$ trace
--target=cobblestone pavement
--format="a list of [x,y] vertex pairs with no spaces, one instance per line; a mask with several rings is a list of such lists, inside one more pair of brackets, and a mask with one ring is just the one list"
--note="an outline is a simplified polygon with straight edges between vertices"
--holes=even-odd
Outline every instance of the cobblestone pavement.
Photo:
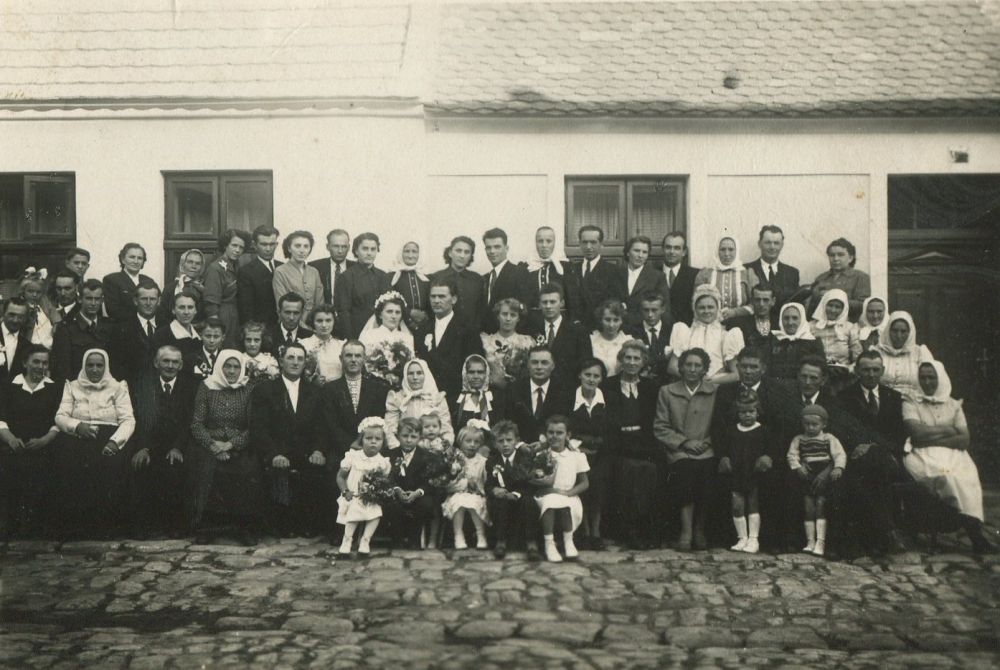
[[329,545],[315,540],[282,540],[249,548],[232,545],[195,545],[184,539],[146,542],[12,542],[1,550],[0,664],[9,667],[179,668],[240,666],[279,667],[509,668],[760,667],[999,667],[1000,652],[1000,556],[977,557],[948,550],[897,555],[884,562],[835,563],[803,555],[751,556],[720,550],[685,555],[668,550],[584,552],[580,563],[532,564],[515,552],[501,562],[482,551],[377,551],[370,560],[336,560]]

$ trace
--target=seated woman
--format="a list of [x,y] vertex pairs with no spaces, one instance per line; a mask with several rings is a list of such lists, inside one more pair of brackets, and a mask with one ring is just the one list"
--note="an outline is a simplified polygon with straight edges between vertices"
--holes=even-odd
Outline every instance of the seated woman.
[[401,390],[389,392],[386,401],[386,411],[385,418],[388,449],[396,449],[399,445],[396,435],[400,418],[409,416],[418,419],[427,414],[437,415],[441,425],[440,437],[446,447],[452,445],[455,435],[452,426],[448,404],[445,393],[438,391],[436,382],[426,362],[421,359],[413,359],[405,364]]
[[720,239],[714,261],[711,265],[700,270],[695,278],[695,286],[706,285],[714,286],[719,291],[721,320],[753,313],[748,305],[750,300],[750,290],[756,282],[756,274],[745,268],[740,259],[738,242],[732,237],[724,237]]
[[617,357],[622,345],[633,338],[622,330],[622,326],[625,315],[625,309],[621,302],[612,298],[603,302],[594,310],[599,329],[592,332],[590,336],[593,356],[603,362],[609,375],[615,375],[618,371]]
[[253,321],[249,321],[242,327],[240,339],[247,366],[247,372],[249,376],[248,387],[252,390],[257,383],[266,379],[274,379],[281,373],[276,359],[268,352],[272,345],[264,323]]
[[735,366],[735,358],[744,345],[743,335],[739,328],[726,329],[722,324],[721,310],[722,300],[718,289],[710,285],[702,285],[695,288],[692,299],[695,318],[691,326],[681,322],[675,323],[672,329],[669,343],[665,350],[665,355],[669,356],[668,371],[671,376],[676,378],[681,376],[678,362],[679,354],[692,348],[700,348],[709,354],[710,360],[706,374],[706,380],[719,384],[735,383],[738,378]]
[[334,337],[335,311],[333,305],[326,304],[315,307],[306,321],[315,334],[301,341],[308,354],[315,357],[317,364],[317,375],[313,380],[316,384],[321,385],[338,379],[342,376],[341,351],[344,341]]
[[921,364],[935,360],[927,347],[916,343],[916,329],[911,315],[904,311],[894,311],[887,318],[888,326],[883,330],[877,349],[882,356],[884,367],[882,382],[902,394],[919,394],[918,371]]
[[861,344],[855,337],[854,329],[847,319],[847,295],[842,289],[831,289],[822,298],[813,315],[813,320],[810,324],[810,329],[813,335],[823,346],[828,366],[829,383],[834,393],[847,386],[850,381],[854,361],[862,350]]
[[390,289],[400,294],[409,308],[404,317],[409,324],[418,329],[426,324],[431,315],[429,299],[430,280],[422,268],[420,260],[420,245],[413,241],[408,241],[403,245],[397,258],[394,271],[390,278]]
[[951,383],[943,365],[939,361],[923,362],[918,367],[919,392],[904,398],[902,411],[904,422],[910,437],[906,448],[908,452],[904,458],[904,467],[916,481],[923,484],[958,511],[965,529],[976,552],[984,552],[992,548],[983,533],[983,512],[982,489],[977,468],[968,452],[970,437],[961,401],[951,398]]
[[863,351],[867,351],[878,346],[882,332],[886,329],[888,322],[886,318],[887,305],[884,299],[873,296],[865,299],[858,322],[854,328],[854,336],[860,343]]
[[191,526],[197,531],[206,513],[225,514],[240,520],[240,527],[244,529],[258,521],[260,515],[262,475],[256,454],[249,447],[249,416],[250,392],[246,355],[234,350],[224,350],[218,355],[211,375],[200,384],[195,399],[195,406],[192,421],[192,437],[194,445],[192,450],[193,496],[191,515]]
[[14,377],[3,391],[3,401],[0,405],[0,439],[6,447],[0,449],[0,496],[6,498],[8,517],[6,527],[16,536],[33,530],[45,505],[51,497],[47,467],[49,460],[49,446],[60,433],[53,422],[64,390],[48,377],[49,351],[40,345],[32,344],[28,348],[24,358],[25,372]]
[[361,332],[359,339],[366,347],[366,351],[370,353],[381,345],[401,342],[406,346],[412,356],[415,352],[414,338],[404,319],[407,309],[407,304],[402,295],[395,291],[389,291],[380,295],[375,302],[373,315],[369,318]]
[[608,504],[608,490],[612,472],[611,461],[605,448],[605,439],[608,433],[609,419],[601,386],[607,376],[607,370],[603,362],[596,357],[582,361],[578,377],[579,385],[576,390],[572,411],[569,416],[569,430],[574,440],[579,440],[579,451],[585,455],[590,466],[589,487],[582,497],[584,512],[583,522],[586,530],[586,543],[590,549],[601,550],[605,548],[602,538],[601,526],[604,512]]
[[830,269],[817,277],[812,286],[809,307],[815,310],[824,294],[831,289],[843,289],[848,296],[848,319],[857,319],[860,315],[864,300],[871,295],[870,277],[867,273],[855,269],[857,249],[851,242],[843,238],[838,238],[829,244],[826,251]]
[[811,331],[804,307],[797,302],[788,302],[782,308],[779,315],[780,330],[772,331],[768,343],[766,375],[781,380],[795,380],[798,375],[800,360],[808,356],[817,356],[826,359],[822,343],[815,339]]
[[77,379],[66,383],[55,421],[61,433],[53,445],[54,479],[57,491],[54,499],[66,528],[82,529],[106,522],[120,521],[122,507],[119,503],[126,459],[124,448],[136,428],[127,383],[115,380],[111,375],[109,355],[102,349],[89,349],[83,356],[84,365]]
[[513,298],[507,298],[497,302],[494,309],[499,325],[497,333],[482,333],[481,338],[484,350],[491,372],[490,383],[493,388],[504,388],[510,383],[527,376],[526,364],[528,351],[535,343],[532,337],[516,332],[526,314],[526,308],[520,301]]
[[489,366],[484,357],[474,353],[465,359],[462,370],[462,391],[456,401],[453,415],[452,428],[456,431],[460,430],[472,419],[481,419],[491,426],[503,419],[504,399],[490,389]]

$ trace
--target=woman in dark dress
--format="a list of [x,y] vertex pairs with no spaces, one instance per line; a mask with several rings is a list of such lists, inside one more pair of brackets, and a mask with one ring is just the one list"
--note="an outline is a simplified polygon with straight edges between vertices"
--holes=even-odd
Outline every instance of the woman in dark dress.
[[228,229],[219,239],[220,256],[207,267],[204,274],[204,291],[203,295],[205,315],[209,317],[218,316],[226,326],[226,333],[222,347],[227,348],[235,347],[239,338],[239,318],[237,302],[237,273],[239,259],[250,242],[249,234],[242,230]]
[[192,455],[194,493],[191,514],[191,525],[197,530],[202,523],[205,513],[224,513],[242,519],[241,529],[247,530],[247,521],[252,525],[259,518],[261,489],[261,471],[255,454],[249,447],[249,413],[250,395],[245,354],[227,348],[219,354],[211,375],[200,385],[196,397],[192,425],[193,450]]
[[606,368],[603,362],[595,357],[581,362],[578,378],[579,384],[576,390],[572,411],[569,416],[571,436],[581,442],[579,450],[586,455],[590,468],[588,475],[589,487],[582,497],[584,506],[584,523],[587,534],[586,543],[591,550],[601,550],[605,548],[602,538],[601,526],[608,506],[608,493],[611,476],[614,470],[613,460],[605,447],[609,418],[603,392],[600,387],[606,377]]
[[153,335],[151,350],[155,352],[163,345],[173,345],[181,351],[183,359],[183,370],[185,374],[193,374],[194,366],[197,357],[202,348],[202,341],[193,324],[197,311],[197,299],[194,293],[186,291],[174,295],[172,313],[174,318],[171,322],[159,327]]
[[153,279],[141,273],[148,258],[145,249],[138,243],[131,242],[124,245],[119,254],[120,271],[106,275],[102,282],[104,289],[104,307],[108,317],[117,322],[123,322],[136,314],[134,299],[140,282],[155,283]]
[[373,233],[362,233],[353,240],[352,251],[359,262],[350,267],[342,274],[335,298],[337,311],[343,321],[342,327],[351,339],[357,339],[369,319],[373,315],[377,298],[388,290],[390,278],[388,274],[374,265],[380,248],[379,237]]
[[397,259],[396,271],[390,277],[390,288],[402,295],[408,307],[406,315],[406,321],[412,330],[420,328],[427,322],[430,315],[429,291],[430,281],[428,277],[420,268],[420,247],[416,242],[410,241],[404,244]]
[[822,343],[815,339],[811,331],[804,307],[800,303],[789,302],[782,307],[779,316],[780,330],[773,330],[768,340],[768,358],[766,374],[771,377],[782,380],[793,380],[797,377],[800,359],[807,356],[817,356],[825,360],[825,354]]
[[198,312],[195,318],[196,323],[204,318],[203,294],[204,290],[205,255],[199,249],[188,249],[180,257],[174,281],[169,285],[165,286],[161,297],[161,301],[157,313],[157,321],[162,324],[170,322],[173,318],[173,298],[177,294],[185,291],[195,296]]

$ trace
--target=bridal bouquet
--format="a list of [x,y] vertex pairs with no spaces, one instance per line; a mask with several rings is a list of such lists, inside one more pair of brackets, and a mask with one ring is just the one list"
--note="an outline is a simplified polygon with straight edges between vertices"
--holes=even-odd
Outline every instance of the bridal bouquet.
[[401,389],[404,365],[413,358],[413,353],[402,341],[383,341],[374,347],[368,352],[365,362],[366,369],[369,373],[386,381],[394,391]]

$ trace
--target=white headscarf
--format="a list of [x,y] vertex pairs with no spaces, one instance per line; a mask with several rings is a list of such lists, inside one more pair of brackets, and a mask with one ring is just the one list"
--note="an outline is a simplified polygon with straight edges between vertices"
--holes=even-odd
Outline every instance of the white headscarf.
[[460,411],[464,410],[466,401],[472,402],[473,398],[472,394],[477,393],[471,389],[468,381],[467,372],[468,365],[472,362],[481,362],[485,366],[486,374],[483,386],[481,390],[483,400],[481,407],[476,407],[474,411],[484,410],[487,414],[492,408],[493,394],[490,388],[490,367],[488,362],[483,356],[476,354],[472,354],[465,359],[462,368],[462,391],[457,400],[457,405]]
[[918,389],[918,401],[936,404],[940,404],[944,403],[951,398],[952,385],[948,374],[943,364],[940,361],[934,360],[921,363],[918,369],[924,365],[932,365],[937,373],[938,381],[938,385],[933,395],[929,396],[925,394],[921,388]]
[[554,248],[551,256],[547,259],[543,259],[538,252],[536,244],[527,263],[527,268],[529,272],[534,272],[541,269],[547,263],[551,262],[551,266],[554,272],[560,275],[564,274],[562,264],[569,262],[563,253]]
[[[706,327],[706,328],[715,326],[722,327],[721,323],[722,321],[721,308],[722,300],[720,290],[712,283],[710,284],[701,284],[694,289],[691,302],[694,313],[694,317],[692,321],[692,328],[699,326]],[[707,296],[715,300],[717,307],[716,319],[712,322],[707,324],[698,319],[696,306],[700,299]]]
[[[246,385],[249,379],[247,371],[247,359],[246,355],[236,350],[231,349],[227,349],[220,352],[215,361],[211,375],[204,380],[205,386],[211,390],[218,390],[235,389],[240,388]],[[223,371],[223,367],[226,361],[236,358],[240,364],[240,375],[236,382],[231,383],[227,380]]]
[[[891,313],[884,319],[885,327],[881,332],[878,346],[879,350],[889,355],[896,356],[905,355],[916,349],[916,330],[914,322],[911,315],[905,311],[896,311]],[[897,348],[893,345],[890,334],[891,324],[900,319],[909,325],[909,334],[906,341],[902,347]]]
[[[404,402],[413,397],[423,397],[428,399],[432,399],[436,397],[439,391],[435,380],[426,362],[423,359],[415,358],[407,362],[404,366],[401,385],[404,396]],[[410,387],[406,373],[412,365],[419,365],[424,373],[424,382],[421,389],[415,390]]]
[[[859,339],[863,341],[867,339],[873,331],[877,331],[881,339],[881,334],[885,329],[888,323],[886,311],[888,307],[886,300],[876,296],[872,296],[865,299],[863,302],[862,308],[858,323],[859,329]],[[867,317],[867,308],[872,301],[878,301],[882,303],[885,309],[884,310],[882,321],[877,325],[869,324]]]
[[[788,302],[780,309],[778,322],[779,328],[771,332],[778,340],[814,340],[815,338],[811,331],[807,317],[805,307],[799,303],[793,302]],[[794,310],[798,312],[800,317],[800,322],[797,331],[793,334],[788,334],[783,330],[782,317],[786,310]]]
[[[110,368],[110,360],[106,351],[98,348],[94,348],[86,351],[82,359],[82,364],[77,379],[78,384],[83,388],[93,390],[101,390],[107,387],[117,386],[120,383],[112,376]],[[89,357],[95,354],[100,355],[104,360],[105,366],[102,379],[95,383],[90,381],[86,374],[86,362]]]
[[[846,338],[850,326],[848,321],[849,301],[847,294],[843,289],[830,289],[823,294],[820,301],[813,314],[813,319],[817,328],[822,329],[833,326],[838,337],[842,338]],[[843,308],[840,314],[835,321],[828,321],[826,314],[826,307],[829,302],[835,300],[842,302]]]
[[395,258],[394,264],[389,268],[394,272],[388,285],[393,286],[399,281],[402,271],[414,271],[419,279],[423,281],[429,281],[428,277],[424,272],[422,260],[422,255],[418,253],[418,260],[416,264],[411,266],[406,264],[403,258],[403,250],[407,245],[412,244],[417,246],[419,251],[422,249],[419,243],[411,240],[404,243],[400,248]]
[[[710,274],[709,283],[716,287],[717,276],[719,272],[734,272],[738,275],[735,282],[736,296],[737,304],[743,304],[742,284],[740,274],[745,269],[741,261],[740,248],[738,240],[734,237],[728,236],[724,236],[719,240],[714,257],[713,263],[710,267]],[[735,252],[733,261],[727,265],[720,260],[719,247],[723,240],[732,240],[735,247]],[[721,305],[721,293],[720,295],[720,307]]]

